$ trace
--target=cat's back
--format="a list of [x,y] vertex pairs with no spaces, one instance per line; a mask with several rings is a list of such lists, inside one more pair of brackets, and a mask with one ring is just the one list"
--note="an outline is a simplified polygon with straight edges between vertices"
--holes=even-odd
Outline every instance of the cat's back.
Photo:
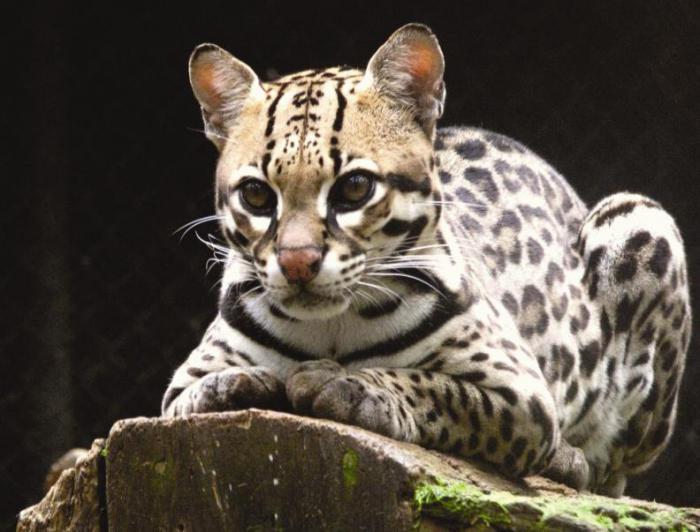
[[449,127],[438,130],[435,145],[440,164],[439,176],[443,189],[444,215],[457,234],[471,244],[478,246],[495,272],[505,273],[508,263],[515,265],[539,263],[548,252],[558,256],[567,255],[588,209],[565,179],[547,162],[520,143],[506,136],[482,129],[470,127]]

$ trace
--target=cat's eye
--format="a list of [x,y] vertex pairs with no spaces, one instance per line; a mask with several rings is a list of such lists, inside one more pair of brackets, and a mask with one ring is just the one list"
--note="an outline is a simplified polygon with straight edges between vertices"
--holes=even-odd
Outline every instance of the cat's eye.
[[360,207],[370,199],[374,190],[375,182],[375,176],[367,172],[353,172],[338,179],[331,190],[330,199],[336,209],[342,211],[347,211],[356,209]]
[[262,216],[272,214],[276,205],[276,195],[269,185],[262,181],[257,179],[248,179],[239,186],[239,192],[242,204],[253,214]]

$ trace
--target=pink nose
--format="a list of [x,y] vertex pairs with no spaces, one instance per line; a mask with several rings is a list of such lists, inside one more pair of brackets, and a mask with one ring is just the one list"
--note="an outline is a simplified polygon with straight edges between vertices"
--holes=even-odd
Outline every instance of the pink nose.
[[308,246],[306,247],[282,249],[278,251],[278,262],[283,273],[287,280],[291,283],[299,283],[304,284],[309,282],[319,273],[322,257],[321,250],[314,246]]

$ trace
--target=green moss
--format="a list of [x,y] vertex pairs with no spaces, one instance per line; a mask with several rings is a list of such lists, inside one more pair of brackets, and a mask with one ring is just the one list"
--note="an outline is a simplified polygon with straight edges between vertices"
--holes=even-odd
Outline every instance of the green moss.
[[155,494],[163,494],[168,488],[172,488],[174,469],[168,461],[163,460],[152,462],[148,461],[143,463],[142,466],[148,469],[150,476],[150,484]]
[[99,454],[104,458],[107,458],[109,453],[109,449],[106,445],[105,447],[101,449]]
[[343,480],[346,490],[351,491],[358,482],[358,476],[359,456],[354,450],[350,449],[344,453],[342,460],[342,464]]
[[462,482],[439,482],[431,484],[424,483],[418,486],[413,494],[417,518],[427,516],[461,526],[488,527],[500,527],[535,530],[546,530],[550,528],[566,528],[577,523],[601,530],[653,528],[661,528],[673,530],[698,530],[688,521],[683,509],[664,509],[651,512],[624,502],[588,494],[578,496],[574,498],[554,495],[542,496],[523,496],[501,491],[486,491]]

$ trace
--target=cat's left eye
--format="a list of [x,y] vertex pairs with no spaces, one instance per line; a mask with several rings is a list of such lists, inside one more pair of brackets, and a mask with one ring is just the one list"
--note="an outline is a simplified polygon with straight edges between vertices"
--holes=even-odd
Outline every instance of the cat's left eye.
[[333,205],[337,210],[344,211],[354,210],[360,207],[370,199],[374,190],[375,182],[375,176],[366,172],[353,172],[338,179],[331,190],[330,199]]
[[252,214],[265,216],[269,215],[274,211],[276,204],[276,197],[274,192],[268,184],[260,180],[251,178],[243,182],[239,187],[239,191],[242,203]]

